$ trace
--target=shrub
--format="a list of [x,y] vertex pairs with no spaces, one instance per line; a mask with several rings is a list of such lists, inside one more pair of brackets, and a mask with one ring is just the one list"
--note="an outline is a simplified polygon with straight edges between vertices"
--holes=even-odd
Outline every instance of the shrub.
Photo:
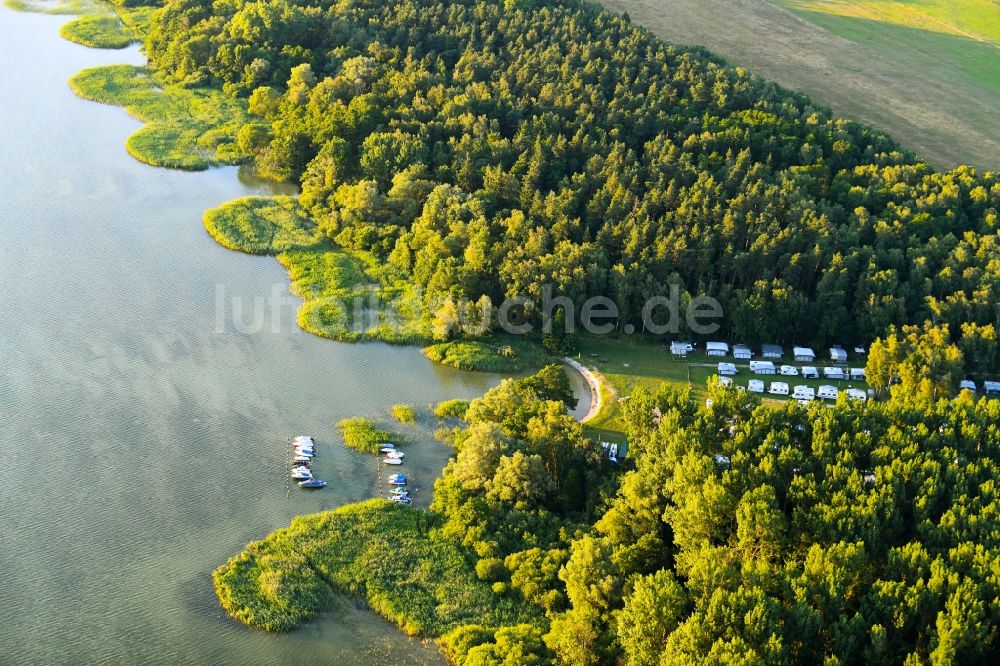
[[396,404],[391,409],[391,414],[396,421],[406,424],[411,424],[415,422],[416,418],[416,414],[414,410],[411,406],[404,404]]
[[452,399],[438,403],[434,409],[434,414],[439,418],[451,418],[464,419],[470,404],[469,400],[459,399]]
[[349,447],[365,453],[379,453],[382,444],[393,439],[392,433],[377,428],[370,419],[361,417],[341,420],[338,424],[343,436],[345,444]]

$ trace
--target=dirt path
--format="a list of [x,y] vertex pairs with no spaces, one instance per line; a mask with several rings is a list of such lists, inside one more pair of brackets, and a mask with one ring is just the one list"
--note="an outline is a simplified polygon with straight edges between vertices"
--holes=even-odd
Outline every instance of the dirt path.
[[595,373],[577,361],[568,357],[563,357],[562,362],[576,371],[584,378],[590,388],[591,396],[591,402],[590,407],[586,415],[578,420],[581,423],[585,423],[594,418],[600,411],[603,405],[600,381]]

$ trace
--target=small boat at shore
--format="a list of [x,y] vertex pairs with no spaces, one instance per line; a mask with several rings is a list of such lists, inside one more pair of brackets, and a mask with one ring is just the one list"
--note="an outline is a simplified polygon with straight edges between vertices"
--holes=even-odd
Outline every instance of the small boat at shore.
[[297,480],[307,480],[312,478],[312,471],[308,467],[300,466],[301,467],[296,467],[291,470],[291,478]]
[[381,453],[389,453],[396,452],[397,448],[393,445],[388,443],[382,443],[380,450]]
[[310,436],[301,435],[293,438],[292,441],[295,445],[302,444],[312,446],[315,444],[315,440]]
[[309,463],[313,460],[311,456],[297,455],[292,458],[292,463]]
[[388,483],[392,485],[401,486],[405,486],[407,483],[407,477],[402,474],[393,474],[388,477]]
[[401,459],[405,457],[405,453],[401,451],[395,450],[390,452],[387,452],[385,457],[390,458],[397,458]]
[[392,502],[405,505],[409,505],[412,501],[408,496],[392,496],[387,499]]
[[383,463],[390,465],[400,465],[404,463],[401,458],[395,458],[387,457],[383,459]]
[[297,485],[301,488],[306,489],[316,489],[325,487],[328,483],[326,481],[313,478],[310,479],[299,481]]
[[297,455],[302,455],[310,457],[315,457],[315,449],[307,447],[295,447],[293,452]]
[[408,491],[405,487],[397,486],[390,490],[390,493],[394,495],[407,495]]

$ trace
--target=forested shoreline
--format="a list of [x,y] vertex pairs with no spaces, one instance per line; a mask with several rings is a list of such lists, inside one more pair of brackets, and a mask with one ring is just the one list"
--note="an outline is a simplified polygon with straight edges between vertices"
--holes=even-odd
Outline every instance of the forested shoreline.
[[[185,169],[246,160],[264,175],[301,182],[299,202],[243,200],[211,214],[205,223],[219,241],[242,251],[279,254],[292,272],[296,293],[338,300],[374,276],[383,291],[421,299],[433,315],[396,334],[395,341],[462,338],[454,323],[462,305],[538,296],[546,283],[571,299],[610,295],[623,310],[619,326],[637,322],[641,302],[675,282],[688,298],[708,293],[725,305],[724,336],[746,342],[875,343],[868,369],[887,400],[858,405],[764,407],[752,397],[711,384],[707,404],[683,390],[634,391],[622,405],[630,455],[622,468],[612,465],[565,410],[570,395],[561,370],[502,384],[471,404],[440,405],[441,416],[464,419],[447,437],[456,454],[437,482],[430,512],[418,512],[376,501],[302,518],[236,555],[215,573],[216,592],[229,615],[260,629],[286,630],[336,605],[334,593],[358,596],[406,632],[438,640],[449,659],[458,664],[894,663],[987,663],[1000,648],[1000,539],[997,495],[1000,403],[950,391],[963,373],[996,367],[1000,264],[996,238],[1000,179],[965,168],[938,174],[874,129],[852,123],[704,52],[667,45],[622,18],[574,0],[264,2],[169,0],[152,15],[145,46],[155,72],[123,70],[90,89],[92,98],[129,105],[138,96],[158,127],[133,148],[154,161],[163,150]],[[345,423],[363,449],[378,439],[359,423]],[[478,347],[451,347],[432,353],[475,359]],[[318,312],[319,334],[347,330]],[[178,108],[190,115],[191,127],[169,122]]]
[[282,631],[335,606],[330,591],[359,596],[409,634],[437,639],[451,661],[460,664],[572,664],[785,663],[986,664],[999,648],[1000,538],[996,484],[1000,446],[1000,402],[963,397],[959,402],[915,399],[900,391],[890,402],[772,409],[750,395],[712,385],[710,406],[694,402],[688,390],[636,391],[624,407],[629,446],[628,469],[618,470],[565,412],[566,378],[557,369],[526,380],[508,380],[471,404],[451,438],[456,454],[436,484],[430,512],[414,512],[381,500],[296,519],[291,527],[252,544],[215,573],[216,589],[228,613],[254,626]]
[[938,174],[876,130],[836,117],[799,96],[700,51],[668,45],[622,18],[580,2],[430,2],[209,2],[170,0],[153,17],[145,48],[154,65],[183,85],[210,85],[248,99],[253,118],[236,131],[235,146],[265,174],[302,182],[302,201],[326,235],[342,248],[372,253],[389,272],[417,288],[441,318],[457,303],[527,297],[539,302],[542,284],[579,301],[597,294],[610,296],[622,310],[619,325],[641,325],[641,303],[678,283],[687,299],[703,293],[719,298],[726,312],[722,335],[749,342],[869,343],[895,324],[945,323],[957,338],[961,324],[998,325],[997,177],[964,168]]

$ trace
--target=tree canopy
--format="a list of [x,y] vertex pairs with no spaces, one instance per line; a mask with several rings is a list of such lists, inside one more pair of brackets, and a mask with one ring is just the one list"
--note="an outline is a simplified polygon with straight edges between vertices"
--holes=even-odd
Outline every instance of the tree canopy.
[[[630,21],[576,0],[541,1],[329,0],[170,0],[155,14],[146,45],[151,61],[181,82],[220,85],[231,95],[246,96],[255,117],[239,131],[240,145],[263,173],[301,181],[303,201],[326,234],[345,247],[368,250],[422,288],[428,303],[482,301],[495,304],[512,297],[538,298],[543,284],[572,299],[607,294],[620,306],[618,326],[641,325],[641,304],[676,283],[688,299],[701,293],[717,297],[726,311],[722,334],[752,342],[868,343],[890,329],[934,320],[958,338],[963,324],[1000,326],[998,227],[1000,179],[965,168],[939,174],[877,130],[832,116],[829,111],[705,52],[666,44]],[[449,313],[444,311],[438,331],[449,335]]]

